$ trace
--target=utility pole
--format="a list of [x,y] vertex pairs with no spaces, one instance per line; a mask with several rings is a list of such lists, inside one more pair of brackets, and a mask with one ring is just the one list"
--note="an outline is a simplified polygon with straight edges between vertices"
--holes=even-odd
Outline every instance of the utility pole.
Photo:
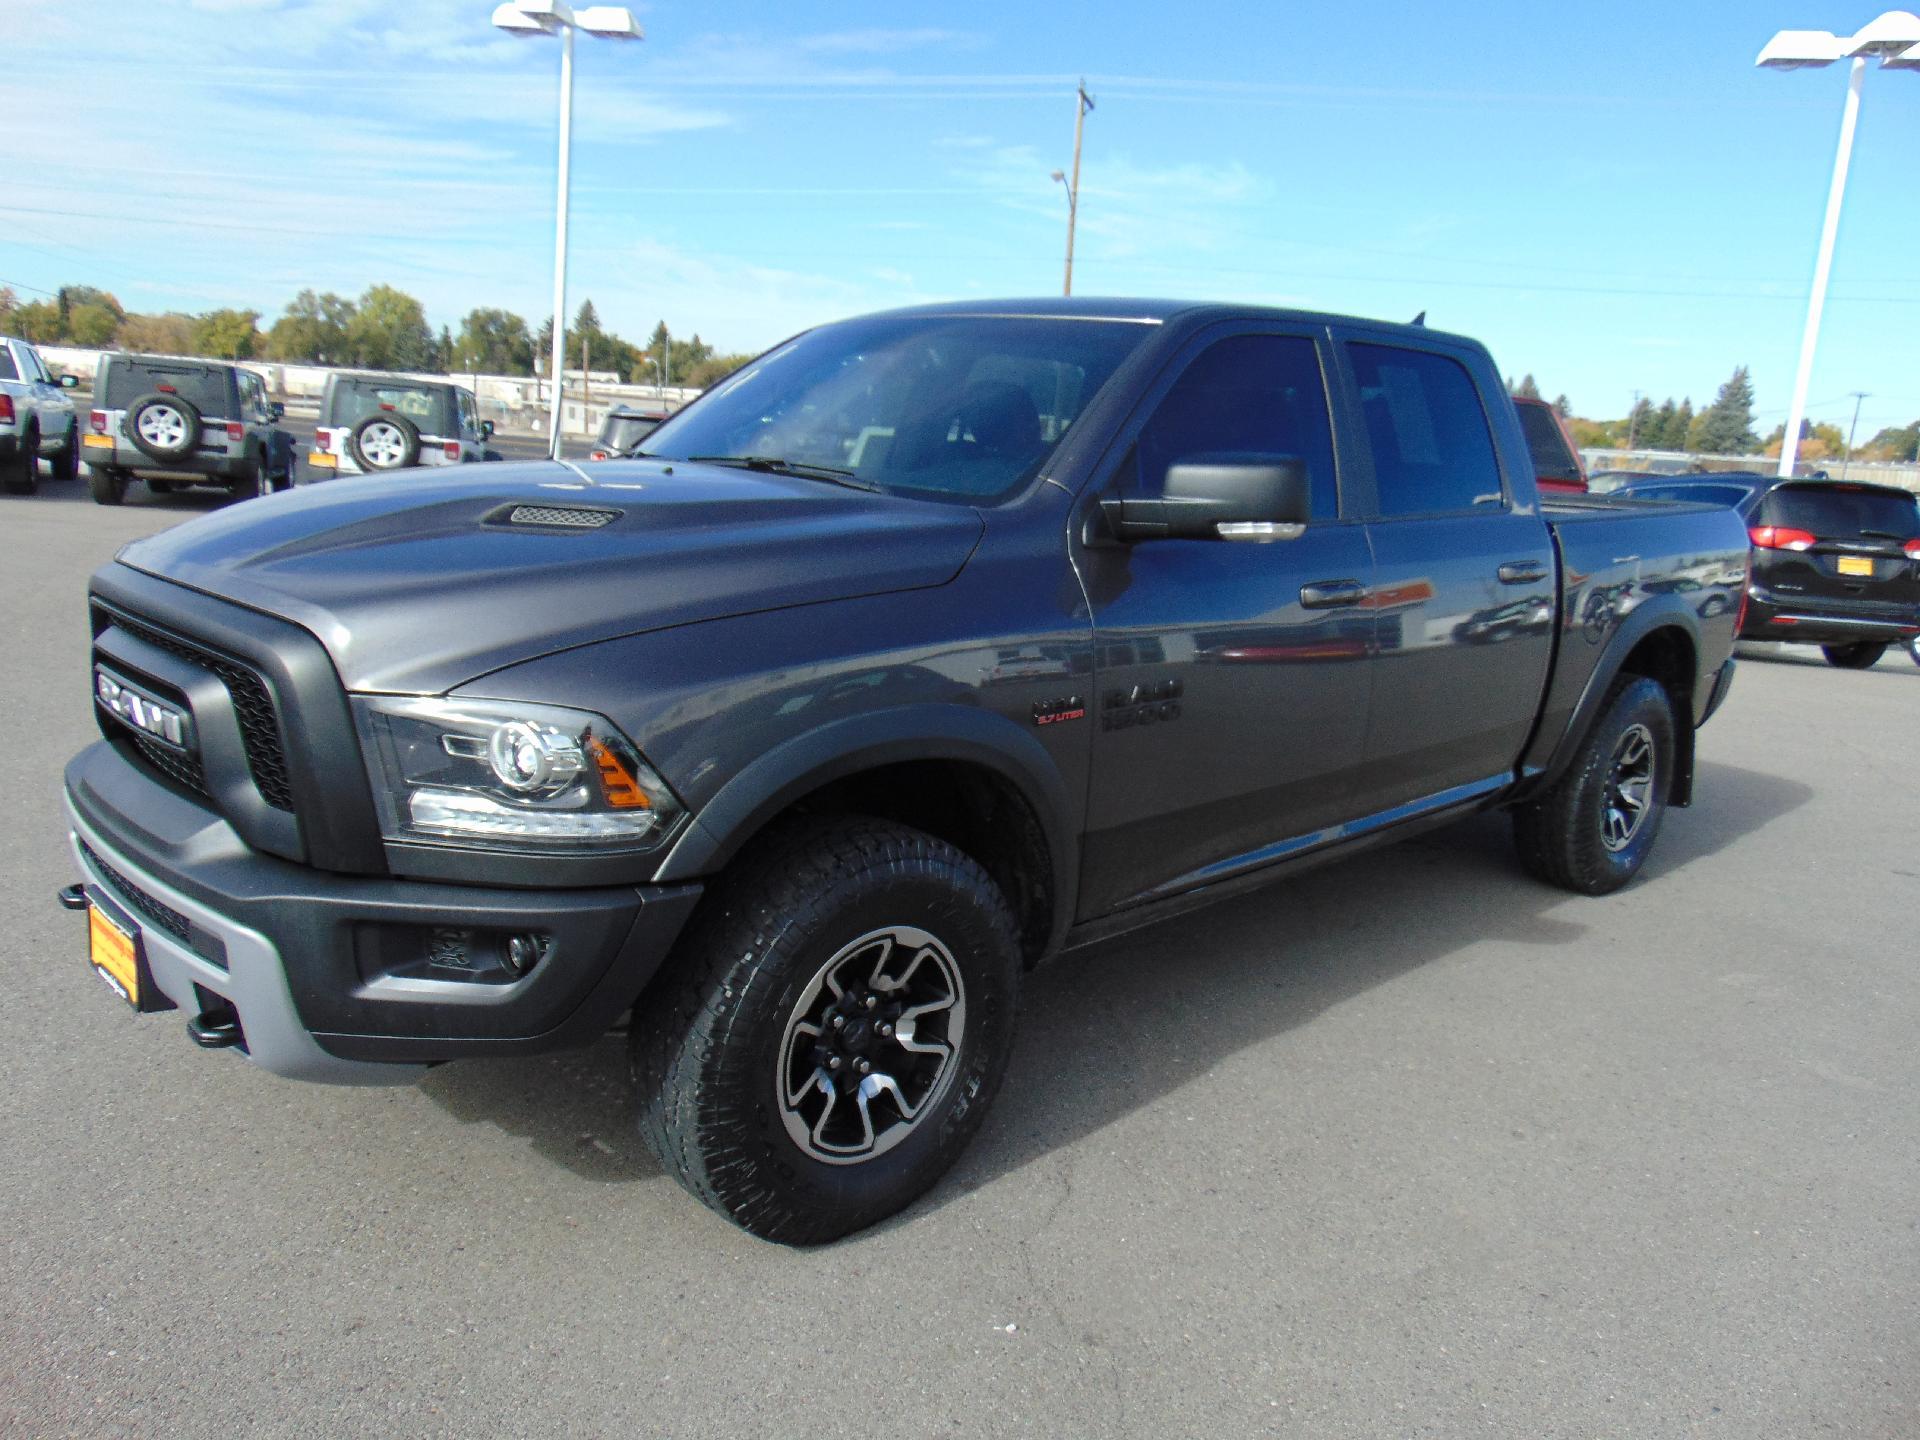
[[1632,403],[1629,416],[1629,432],[1627,450],[1633,450],[1637,429],[1637,413],[1642,391],[1637,389],[1632,392]]
[[1083,133],[1085,115],[1095,108],[1094,98],[1087,92],[1083,78],[1076,90],[1076,117],[1071,178],[1068,189],[1069,214],[1063,294],[1071,297]]
[[1865,398],[1870,398],[1870,392],[1851,392],[1856,401],[1855,409],[1849,429],[1845,454],[1840,478],[1845,480],[1853,451],[1861,405]]

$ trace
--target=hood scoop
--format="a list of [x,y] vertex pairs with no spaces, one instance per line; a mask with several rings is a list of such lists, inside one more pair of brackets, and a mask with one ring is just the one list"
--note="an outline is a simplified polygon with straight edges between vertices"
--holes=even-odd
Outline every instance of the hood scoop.
[[489,517],[490,523],[529,528],[569,530],[597,530],[621,517],[622,511],[574,506],[566,507],[522,504],[513,506],[504,513]]

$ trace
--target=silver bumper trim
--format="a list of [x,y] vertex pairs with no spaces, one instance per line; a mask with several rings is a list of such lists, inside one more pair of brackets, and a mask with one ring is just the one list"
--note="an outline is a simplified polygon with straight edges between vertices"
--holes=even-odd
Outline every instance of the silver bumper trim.
[[190,1019],[203,1009],[195,985],[230,1002],[238,1016],[245,1039],[245,1057],[261,1068],[291,1079],[338,1084],[376,1085],[412,1083],[427,1067],[346,1060],[324,1052],[300,1021],[277,948],[268,937],[210,909],[158,879],[83,820],[69,799],[66,803],[72,851],[89,890],[102,891],[121,909],[137,917],[140,909],[90,862],[81,841],[121,874],[223,942],[228,967],[223,970],[179,943],[171,934],[151,925],[141,925],[141,939],[155,984]]

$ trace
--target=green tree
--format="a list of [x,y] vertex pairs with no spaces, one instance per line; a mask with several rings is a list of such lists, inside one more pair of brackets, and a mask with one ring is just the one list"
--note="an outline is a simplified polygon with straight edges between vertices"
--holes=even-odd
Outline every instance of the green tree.
[[131,352],[170,355],[190,354],[193,348],[193,319],[177,312],[157,315],[130,314],[120,326],[115,336],[115,343],[120,349]]
[[1912,461],[1920,458],[1920,419],[1904,427],[1887,427],[1878,432],[1858,452],[1866,458],[1890,461]]
[[17,294],[11,287],[0,286],[0,329],[9,330],[14,329],[12,318],[20,303]]
[[358,299],[353,317],[346,326],[347,349],[352,363],[374,369],[418,371],[427,367],[433,350],[433,334],[426,321],[421,301],[393,287],[375,284]]
[[1664,448],[1672,450],[1686,450],[1690,448],[1689,441],[1695,414],[1689,397],[1685,397],[1676,411],[1669,427]]
[[749,363],[755,356],[750,353],[743,352],[726,354],[713,354],[687,367],[683,374],[682,384],[703,389],[709,388]]
[[123,318],[103,305],[89,302],[71,306],[68,314],[67,339],[74,345],[89,348],[102,348],[110,344]]
[[1517,386],[1509,379],[1510,392],[1515,398],[1530,399],[1539,399],[1543,398],[1532,374],[1525,374]]
[[256,311],[227,308],[211,311],[194,318],[192,334],[192,350],[198,354],[229,359],[243,359],[252,357],[261,338],[256,328],[259,315]]
[[1556,397],[1552,407],[1561,419],[1570,419],[1572,415],[1571,405],[1568,396],[1563,393]]
[[12,315],[12,326],[22,338],[37,344],[56,344],[64,339],[64,322],[58,307],[53,301],[35,301],[17,306]]
[[58,304],[62,311],[70,317],[74,310],[83,306],[94,306],[110,311],[116,324],[126,317],[126,311],[116,297],[109,292],[90,286],[65,286],[58,293]]
[[1635,437],[1638,447],[1657,450],[1679,448],[1673,439],[1676,415],[1676,403],[1669,396]]
[[533,343],[525,321],[520,317],[502,309],[482,308],[469,312],[453,345],[451,369],[506,375],[527,375],[532,373]]
[[1633,448],[1653,448],[1653,428],[1656,422],[1656,413],[1651,401],[1643,396],[1636,401],[1620,430],[1623,441]]
[[1757,440],[1752,427],[1753,393],[1747,367],[1736,367],[1729,380],[1722,385],[1714,401],[1700,412],[1688,431],[1688,449],[1709,454],[1733,454],[1746,453],[1756,448]]
[[341,362],[348,354],[347,328],[355,312],[353,301],[330,292],[321,294],[304,288],[289,305],[265,337],[264,354],[270,359],[293,362]]

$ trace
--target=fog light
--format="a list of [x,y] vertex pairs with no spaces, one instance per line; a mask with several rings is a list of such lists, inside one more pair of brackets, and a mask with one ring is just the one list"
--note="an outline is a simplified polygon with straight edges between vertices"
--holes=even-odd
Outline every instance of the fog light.
[[504,948],[503,956],[505,967],[517,978],[525,976],[545,956],[546,944],[540,937],[528,934],[516,934],[509,937]]

